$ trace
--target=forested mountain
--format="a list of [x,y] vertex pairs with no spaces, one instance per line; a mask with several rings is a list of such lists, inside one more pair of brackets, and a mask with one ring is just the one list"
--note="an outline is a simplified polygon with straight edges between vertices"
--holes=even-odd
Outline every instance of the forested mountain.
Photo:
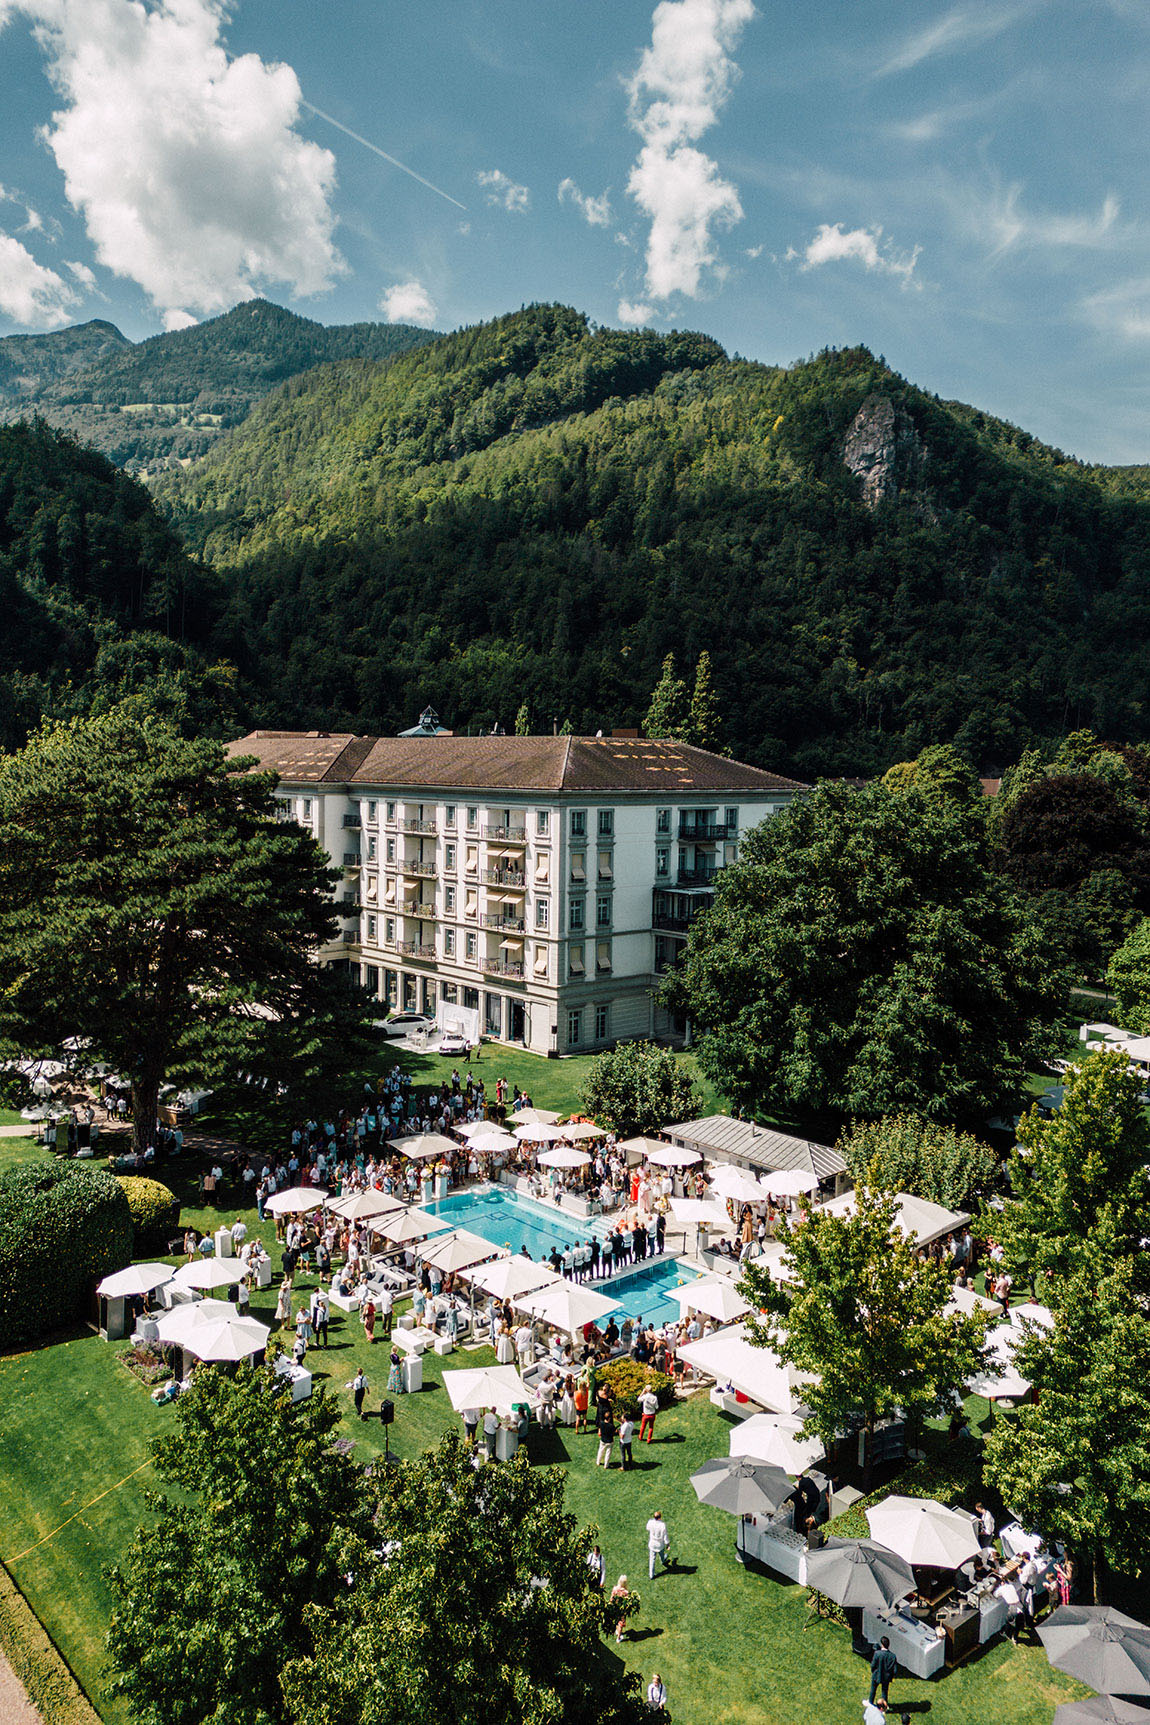
[[210,635],[221,606],[215,576],[193,563],[143,487],[93,451],[82,449],[41,424],[0,427],[0,748],[19,745],[45,714],[67,716],[145,688],[183,708],[191,725],[226,731],[239,716],[229,669],[210,665]]
[[366,323],[327,327],[262,300],[251,300],[210,321],[132,344],[112,324],[96,322],[39,336],[12,336],[0,339],[0,423],[37,414],[132,470],[146,470],[204,454],[226,429],[241,423],[255,402],[286,380],[318,364],[353,358],[380,361],[434,339],[434,333],[408,326]]
[[787,369],[731,360],[706,336],[598,331],[568,308],[541,306],[439,340],[384,364],[341,362],[289,381],[202,461],[161,481],[160,493],[188,541],[223,577],[227,594],[213,649],[236,662],[265,723],[388,731],[410,721],[428,699],[453,726],[510,724],[524,701],[536,730],[567,720],[580,730],[639,723],[669,650],[686,666],[708,650],[731,749],[748,760],[799,773],[870,774],[934,741],[954,741],[985,771],[1016,759],[1023,746],[1082,725],[1126,741],[1150,738],[1150,496],[1142,469],[1088,470],[1011,426],[920,392],[864,349],[827,352]]

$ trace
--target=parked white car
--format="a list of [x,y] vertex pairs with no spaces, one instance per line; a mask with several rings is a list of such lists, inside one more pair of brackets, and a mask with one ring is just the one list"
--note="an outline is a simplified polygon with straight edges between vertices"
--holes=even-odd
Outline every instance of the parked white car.
[[451,1031],[444,1034],[440,1041],[438,1051],[441,1055],[458,1056],[466,1057],[470,1051],[471,1045],[466,1037],[456,1031]]
[[405,1037],[419,1031],[428,1031],[434,1028],[434,1020],[423,1014],[415,1012],[402,1012],[393,1014],[383,1021],[376,1021],[386,1036],[396,1038]]

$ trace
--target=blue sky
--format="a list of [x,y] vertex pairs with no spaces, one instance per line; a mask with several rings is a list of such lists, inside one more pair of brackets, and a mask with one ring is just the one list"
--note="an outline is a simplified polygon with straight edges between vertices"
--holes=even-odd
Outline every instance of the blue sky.
[[[325,322],[404,317],[450,329],[539,299],[574,303],[599,323],[701,328],[744,356],[782,364],[826,346],[864,342],[919,385],[997,413],[1085,460],[1150,461],[1150,182],[1146,170],[1150,89],[1150,6],[1143,0],[826,1],[815,8],[767,0],[258,0],[0,0],[0,334],[108,317],[134,338],[214,314],[256,291]],[[335,126],[334,121],[411,167],[423,185]]]

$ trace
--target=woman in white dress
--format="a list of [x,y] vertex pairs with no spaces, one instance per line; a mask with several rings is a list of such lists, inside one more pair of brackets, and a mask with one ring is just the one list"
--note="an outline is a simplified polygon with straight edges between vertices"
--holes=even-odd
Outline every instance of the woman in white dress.
[[559,1406],[559,1418],[562,1425],[569,1428],[574,1426],[576,1416],[574,1398],[575,1383],[573,1375],[569,1374],[564,1379],[563,1390]]
[[513,1365],[515,1361],[515,1345],[508,1326],[505,1322],[501,1327],[496,1341],[496,1353],[497,1363],[501,1365]]

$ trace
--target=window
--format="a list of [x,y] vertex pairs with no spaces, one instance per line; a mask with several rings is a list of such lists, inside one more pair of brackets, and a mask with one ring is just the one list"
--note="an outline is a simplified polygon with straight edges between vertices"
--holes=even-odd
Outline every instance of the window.
[[568,1032],[567,1038],[569,1046],[575,1046],[581,1043],[581,1036],[582,1014],[581,1010],[575,1009],[568,1012],[567,1026]]
[[598,928],[610,927],[612,916],[612,901],[610,895],[598,895],[596,902],[596,924]]
[[387,879],[385,887],[385,902],[394,905],[396,897],[396,883],[394,879]]
[[548,971],[548,950],[545,944],[537,943],[535,948],[534,965],[534,976],[546,979]]
[[388,916],[385,920],[385,938],[387,944],[394,944],[395,940],[395,919]]
[[465,915],[469,918],[473,918],[477,916],[478,912],[478,894],[476,889],[469,889],[466,894],[465,909]]
[[666,808],[656,810],[656,833],[661,836],[671,834],[671,810]]
[[537,855],[535,862],[535,882],[537,886],[549,884],[550,862],[550,855],[544,852]]
[[738,825],[738,807],[728,807],[725,811],[725,822],[728,829],[728,837],[732,838],[736,836]]
[[613,809],[600,809],[598,813],[598,833],[600,838],[613,838]]
[[468,959],[475,959],[477,952],[477,937],[474,931],[468,930],[465,936],[465,954]]
[[595,1040],[600,1041],[605,1040],[608,1036],[608,1017],[609,1009],[607,1005],[597,1005],[595,1009]]
[[444,933],[444,955],[449,957],[455,955],[455,930],[451,928],[445,928]]
[[388,1005],[395,1006],[397,998],[397,973],[389,970],[384,970],[384,999]]
[[585,901],[581,896],[570,899],[569,910],[569,927],[574,931],[583,929],[585,925]]
[[444,823],[446,827],[453,829],[456,825],[456,805],[446,805],[445,810]]
[[549,900],[545,898],[537,898],[535,908],[535,924],[537,929],[544,930],[549,927]]
[[386,859],[389,864],[394,864],[396,857],[396,843],[395,838],[389,836],[386,840]]
[[476,807],[468,807],[466,811],[466,825],[469,830],[473,830],[476,828],[478,819],[478,811]]
[[369,837],[368,842],[368,860],[374,860],[377,858],[377,842],[375,837]]
[[569,948],[569,971],[572,976],[582,976],[584,972],[584,948],[582,944],[572,944]]
[[477,873],[478,867],[478,846],[469,845],[466,850],[465,867],[466,873],[471,874]]
[[549,811],[545,809],[541,809],[537,811],[536,820],[536,827],[537,835],[542,836],[548,835],[549,831]]
[[658,846],[656,850],[656,877],[664,878],[668,877],[670,872],[670,846]]
[[572,852],[571,857],[571,881],[580,882],[585,881],[585,852]]
[[457,846],[451,842],[445,845],[445,867],[448,872],[455,871],[457,864]]
[[378,802],[369,800],[367,804],[367,818],[369,822],[376,822],[378,813]]
[[370,914],[367,918],[367,937],[370,943],[375,943],[377,939],[377,917]]
[[444,981],[441,985],[441,993],[443,1002],[447,1004],[453,1004],[457,1003],[458,993],[457,985],[452,982]]
[[310,798],[304,798],[302,807],[303,817],[306,820],[311,820],[313,809],[313,800]]
[[572,838],[584,838],[586,834],[586,810],[571,810],[570,831]]
[[474,988],[465,987],[463,990],[463,997],[462,1001],[463,1007],[467,1010],[478,1010],[479,1004],[479,991]]
[[597,873],[599,881],[611,881],[613,877],[612,857],[610,851],[600,850],[597,854]]
[[444,901],[445,907],[445,913],[449,915],[455,912],[456,906],[456,888],[452,885],[447,885],[445,889]]
[[386,805],[386,819],[388,823],[393,823],[395,819],[396,809],[396,805],[394,801],[389,801]]
[[596,962],[596,968],[599,973],[608,973],[612,970],[611,953],[611,946],[609,941],[601,941],[597,943]]

